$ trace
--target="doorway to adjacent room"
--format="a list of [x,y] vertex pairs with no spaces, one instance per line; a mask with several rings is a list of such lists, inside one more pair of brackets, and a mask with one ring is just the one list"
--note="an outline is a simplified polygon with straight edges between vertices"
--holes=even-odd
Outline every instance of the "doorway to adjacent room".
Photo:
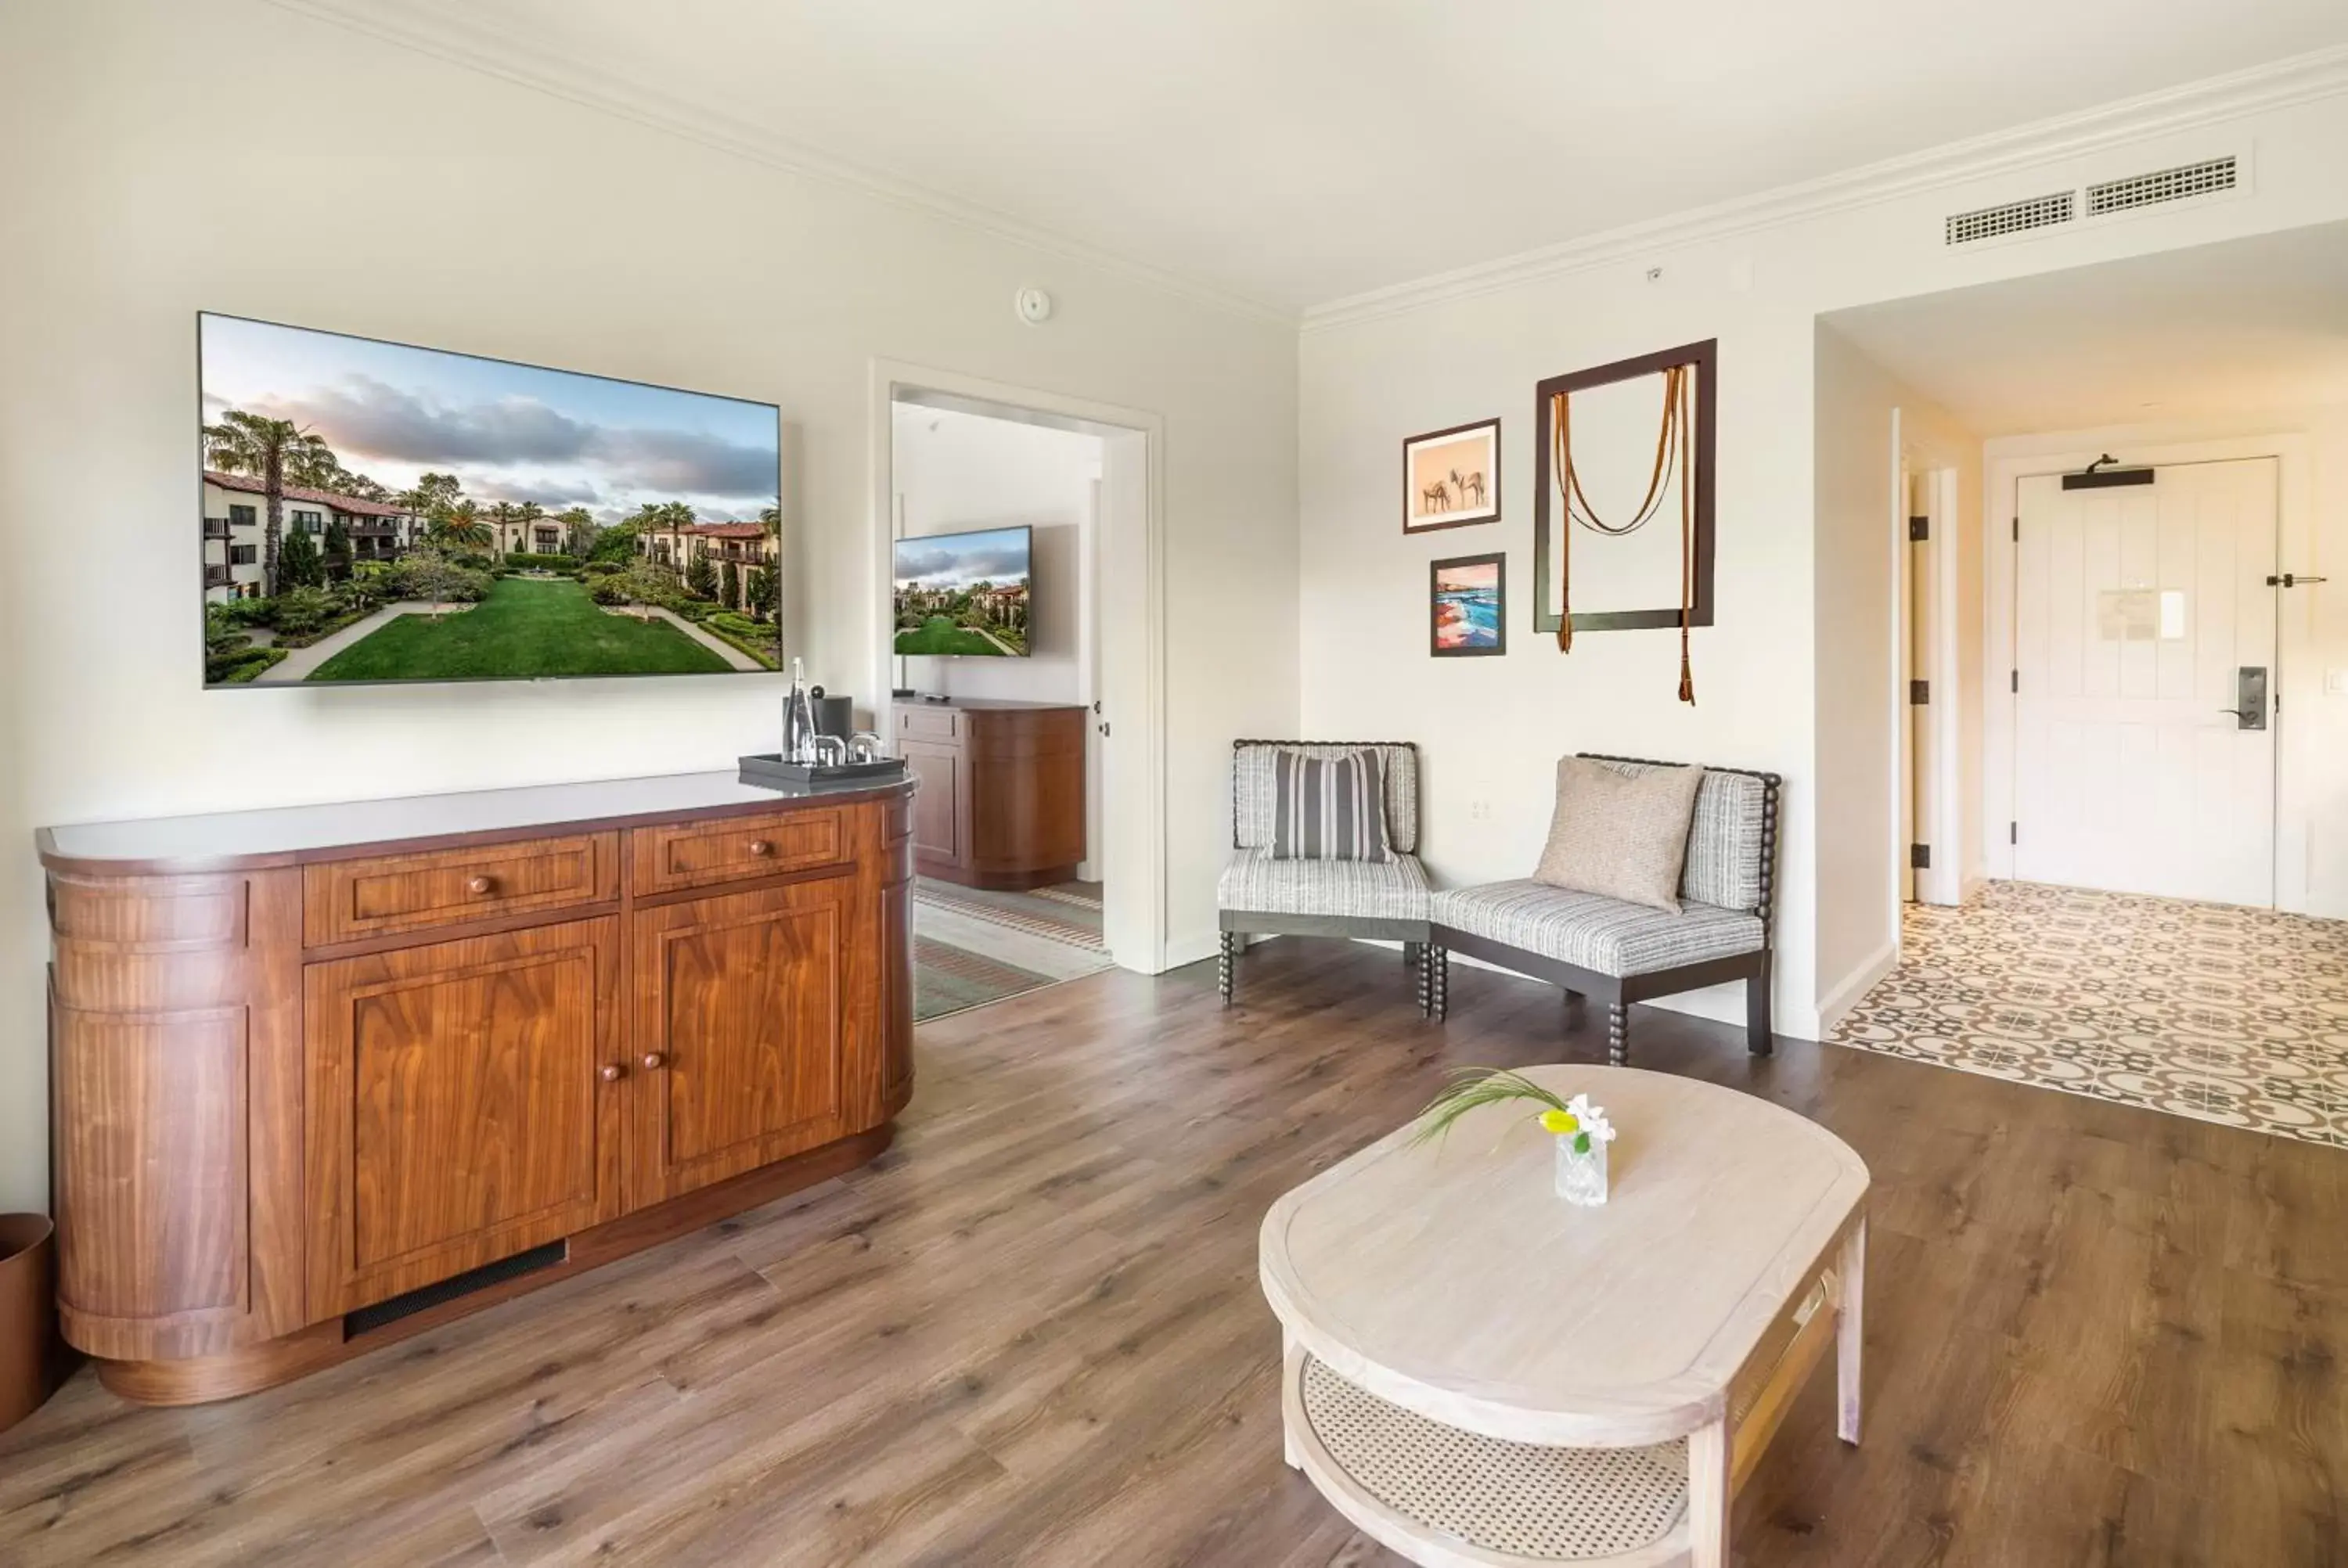
[[1035,395],[901,373],[889,377],[881,517],[888,599],[881,647],[884,733],[922,784],[914,808],[916,1015],[935,1018],[1115,965],[1149,971],[1162,965],[1157,775],[1156,627],[1148,421]]

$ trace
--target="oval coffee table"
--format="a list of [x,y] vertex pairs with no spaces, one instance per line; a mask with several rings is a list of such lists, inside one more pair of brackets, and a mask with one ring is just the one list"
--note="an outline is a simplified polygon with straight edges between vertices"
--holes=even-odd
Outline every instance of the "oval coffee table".
[[1858,1442],[1867,1168],[1848,1146],[1818,1125],[1757,1097],[1695,1080],[1625,1068],[1550,1064],[1525,1071],[1562,1096],[1585,1091],[1616,1126],[1606,1205],[1579,1208],[1554,1195],[1552,1138],[1518,1104],[1472,1111],[1441,1141],[1411,1146],[1415,1122],[1344,1160],[1275,1202],[1261,1228],[1260,1279],[1284,1331],[1283,1419],[1287,1457],[1356,1527],[1419,1564],[1726,1564],[1730,1504],[1828,1343],[1838,1344],[1839,1437]]

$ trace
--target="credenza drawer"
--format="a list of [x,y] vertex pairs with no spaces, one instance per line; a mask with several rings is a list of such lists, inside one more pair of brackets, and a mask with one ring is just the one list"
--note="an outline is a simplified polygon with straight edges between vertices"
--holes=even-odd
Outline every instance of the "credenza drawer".
[[933,743],[954,743],[961,740],[961,712],[953,708],[931,705],[901,705],[896,709],[897,733],[900,737]]
[[632,886],[641,896],[749,879],[843,862],[848,855],[847,825],[840,808],[802,810],[771,815],[719,818],[632,830]]
[[619,845],[614,833],[510,842],[498,845],[314,864],[304,868],[304,942],[314,947],[618,898]]

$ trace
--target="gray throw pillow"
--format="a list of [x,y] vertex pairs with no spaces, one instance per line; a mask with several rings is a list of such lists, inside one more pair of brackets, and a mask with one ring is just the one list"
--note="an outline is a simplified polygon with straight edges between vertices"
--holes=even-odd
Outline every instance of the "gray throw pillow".
[[1550,835],[1533,879],[1542,883],[1679,913],[1678,893],[1695,797],[1703,778],[1702,768],[1668,766],[1634,770],[1588,758],[1566,757],[1558,764],[1556,805]]
[[1274,794],[1272,858],[1385,861],[1392,859],[1385,817],[1383,769],[1377,753],[1363,749],[1336,758],[1321,758],[1282,747],[1272,757]]

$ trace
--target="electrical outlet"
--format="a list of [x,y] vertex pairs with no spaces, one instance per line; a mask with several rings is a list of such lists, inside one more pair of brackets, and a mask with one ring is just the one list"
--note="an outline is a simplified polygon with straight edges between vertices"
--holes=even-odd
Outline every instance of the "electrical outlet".
[[2332,668],[2325,671],[2324,691],[2328,695],[2348,695],[2348,669]]
[[1470,815],[1471,820],[1482,821],[1488,820],[1491,815],[1490,802],[1486,798],[1478,797],[1470,801]]

